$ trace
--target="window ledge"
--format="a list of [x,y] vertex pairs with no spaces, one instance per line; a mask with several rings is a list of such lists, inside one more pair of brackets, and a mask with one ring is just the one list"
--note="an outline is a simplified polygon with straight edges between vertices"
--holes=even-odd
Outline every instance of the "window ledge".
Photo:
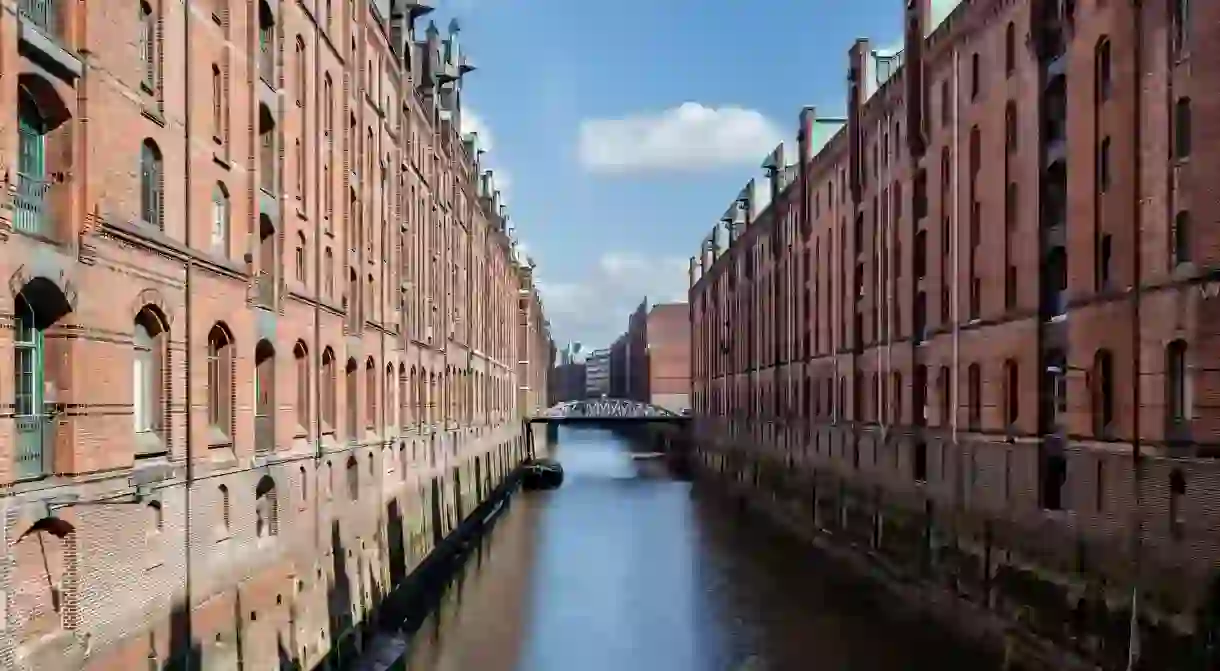
[[215,425],[209,425],[207,432],[207,443],[210,448],[223,448],[225,447],[232,448],[233,444],[228,435]]

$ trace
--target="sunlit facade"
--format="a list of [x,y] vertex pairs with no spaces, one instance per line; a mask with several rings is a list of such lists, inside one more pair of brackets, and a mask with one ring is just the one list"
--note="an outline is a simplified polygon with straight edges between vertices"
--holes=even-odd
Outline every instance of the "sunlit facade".
[[276,668],[286,658],[305,668],[352,655],[381,599],[496,486],[533,444],[521,427],[546,387],[548,330],[529,265],[519,260],[492,172],[483,169],[477,136],[460,133],[462,84],[472,69],[460,50],[458,27],[417,26],[430,8],[411,0],[195,0],[189,4],[148,1],[0,0],[0,153],[5,163],[0,219],[0,268],[10,287],[0,305],[8,328],[0,330],[0,390],[12,411],[0,433],[4,557],[0,568],[0,669],[171,668]]
[[[1215,73],[1197,65],[1217,57],[1217,3],[1036,0],[1003,3],[915,0],[906,4],[904,48],[890,53],[858,39],[848,52],[846,113],[832,117],[810,106],[800,114],[796,146],[780,147],[764,161],[765,178],[747,184],[691,260],[695,414],[710,464],[739,482],[777,496],[785,512],[913,566],[985,603],[1027,603],[1022,571],[1058,576],[1050,589],[1070,612],[1080,595],[1061,586],[1079,582],[1114,604],[1130,607],[1133,567],[1140,566],[1147,633],[1160,655],[1189,639],[1198,613],[1220,613],[1213,573],[1220,547],[1213,539],[1220,415],[1214,408],[1220,305],[1213,272],[1220,264],[1213,181],[1220,152],[1205,142],[1215,126]],[[1035,620],[1060,617],[1053,608],[1035,613]]]

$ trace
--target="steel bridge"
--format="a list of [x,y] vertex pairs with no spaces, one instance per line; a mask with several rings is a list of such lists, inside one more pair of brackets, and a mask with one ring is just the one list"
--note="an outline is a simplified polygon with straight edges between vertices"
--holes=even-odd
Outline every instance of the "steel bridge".
[[531,423],[557,423],[640,422],[679,423],[687,421],[689,417],[658,406],[635,400],[612,398],[593,399],[561,402],[530,418]]

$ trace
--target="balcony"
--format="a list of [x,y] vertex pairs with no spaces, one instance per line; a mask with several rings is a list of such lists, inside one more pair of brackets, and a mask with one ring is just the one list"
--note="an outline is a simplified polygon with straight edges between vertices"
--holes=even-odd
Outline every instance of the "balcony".
[[22,18],[26,19],[48,36],[60,38],[59,0],[19,0],[18,11]]
[[19,173],[18,178],[14,217],[14,228],[19,231],[30,234],[42,236],[48,236],[51,231],[48,209],[48,200],[46,195],[52,183],[42,179],[38,179]]

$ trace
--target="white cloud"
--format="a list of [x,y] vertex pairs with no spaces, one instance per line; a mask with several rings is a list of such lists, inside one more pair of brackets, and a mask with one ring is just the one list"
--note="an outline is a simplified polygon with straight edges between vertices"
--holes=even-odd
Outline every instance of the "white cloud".
[[494,148],[494,137],[491,130],[481,116],[471,109],[467,108],[461,111],[461,131],[463,134],[476,133],[478,137],[478,145],[480,149],[489,152]]
[[783,138],[777,126],[758,111],[733,106],[709,107],[693,102],[687,102],[655,114],[634,115],[619,119],[595,119],[582,121],[579,131],[578,157],[586,169],[603,172],[663,171],[694,171],[736,164],[758,164]]
[[495,146],[495,136],[490,127],[479,113],[469,108],[464,108],[461,115],[461,130],[463,134],[476,133],[478,137],[478,147],[484,152],[482,169],[493,169],[496,188],[500,190],[502,197],[506,200],[510,192],[513,181],[511,172],[504,168],[492,157],[491,153]]
[[567,281],[548,281],[541,265],[538,282],[546,316],[551,321],[553,337],[559,342],[578,341],[591,348],[607,346],[626,329],[629,315],[646,296],[652,303],[685,302],[689,284],[688,259],[676,257],[656,257],[633,253],[606,252],[580,277]]

